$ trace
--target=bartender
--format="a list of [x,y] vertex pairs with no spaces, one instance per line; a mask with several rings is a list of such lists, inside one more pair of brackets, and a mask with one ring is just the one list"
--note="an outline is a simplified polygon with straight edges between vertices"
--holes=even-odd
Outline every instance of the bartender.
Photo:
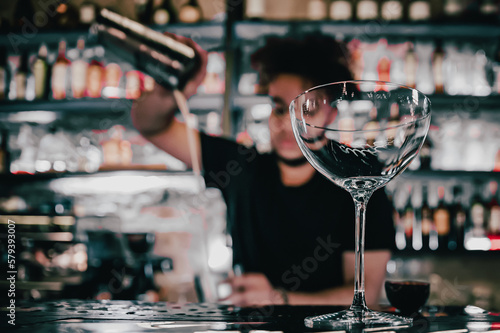
[[[349,194],[322,176],[306,161],[294,138],[288,108],[291,101],[304,90],[321,84],[352,79],[347,67],[348,59],[339,44],[329,37],[315,36],[300,40],[284,39],[269,39],[266,45],[252,55],[252,65],[259,71],[261,87],[272,99],[274,105],[269,120],[271,153],[260,154],[255,148],[248,148],[230,140],[195,132],[196,153],[201,161],[206,185],[220,189],[227,204],[228,222],[233,240],[233,263],[243,268],[243,274],[228,279],[234,292],[226,299],[236,305],[293,304],[350,304],[353,297],[354,265],[354,204]],[[174,118],[174,114],[178,109],[172,92],[156,84],[155,89],[133,103],[131,114],[134,125],[142,135],[158,147],[192,167],[185,124]],[[366,227],[365,278],[367,304],[377,303],[394,242],[392,207],[383,190],[375,192],[368,204]],[[205,76],[207,53],[192,41],[180,36],[174,37],[196,49],[202,61],[199,71],[188,83],[183,91],[186,98],[194,95]]]

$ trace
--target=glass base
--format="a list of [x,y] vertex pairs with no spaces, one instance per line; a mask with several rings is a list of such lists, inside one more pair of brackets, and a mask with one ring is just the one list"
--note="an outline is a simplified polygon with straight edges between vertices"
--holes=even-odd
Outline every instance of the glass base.
[[306,327],[317,329],[340,329],[347,330],[355,328],[374,327],[385,327],[389,328],[395,326],[408,325],[412,325],[414,319],[391,314],[369,310],[355,311],[350,309],[348,310],[341,311],[334,313],[310,317],[305,318],[304,322]]

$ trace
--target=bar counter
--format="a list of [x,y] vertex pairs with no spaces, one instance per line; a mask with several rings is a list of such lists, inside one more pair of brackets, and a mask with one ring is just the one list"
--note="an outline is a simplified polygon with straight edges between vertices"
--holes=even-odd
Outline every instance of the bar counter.
[[[238,308],[229,305],[194,303],[180,304],[160,302],[154,303],[131,301],[60,300],[44,302],[20,302],[15,308],[15,326],[8,323],[9,313],[5,307],[0,310],[0,332],[27,332],[31,333],[54,332],[217,332],[225,331],[242,332],[316,332],[305,327],[303,321],[305,317],[337,311],[345,308],[337,306],[270,306],[250,308]],[[500,314],[489,312],[473,306],[461,307],[442,307],[428,306],[415,316],[413,326],[392,327],[360,328],[349,330],[349,332],[402,333],[457,333],[500,332]],[[379,308],[378,310],[393,312],[393,308]]]

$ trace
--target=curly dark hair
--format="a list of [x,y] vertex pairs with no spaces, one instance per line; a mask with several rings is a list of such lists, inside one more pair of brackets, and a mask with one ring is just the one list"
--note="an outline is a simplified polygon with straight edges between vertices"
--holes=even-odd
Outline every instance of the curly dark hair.
[[265,92],[269,83],[275,79],[278,74],[293,74],[298,75],[306,79],[313,86],[332,82],[348,80],[352,80],[352,75],[348,67],[349,54],[345,45],[336,41],[331,37],[320,35],[308,35],[301,39],[283,38],[271,37],[267,39],[266,45],[256,51],[251,57],[251,61],[252,67],[258,71],[260,77],[259,81],[261,91]]

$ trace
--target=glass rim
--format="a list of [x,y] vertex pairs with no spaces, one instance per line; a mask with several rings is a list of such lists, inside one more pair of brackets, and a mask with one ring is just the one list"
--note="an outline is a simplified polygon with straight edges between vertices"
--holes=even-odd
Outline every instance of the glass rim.
[[365,83],[370,83],[390,86],[402,88],[412,91],[416,91],[419,95],[423,96],[426,101],[431,105],[431,101],[427,95],[423,93],[419,90],[415,88],[410,87],[406,85],[394,82],[377,80],[346,80],[344,81],[337,81],[314,86],[304,91],[298,95],[293,99],[291,103],[292,103],[300,97],[306,94],[316,90],[330,86],[345,84],[350,83],[348,84],[359,85]]

